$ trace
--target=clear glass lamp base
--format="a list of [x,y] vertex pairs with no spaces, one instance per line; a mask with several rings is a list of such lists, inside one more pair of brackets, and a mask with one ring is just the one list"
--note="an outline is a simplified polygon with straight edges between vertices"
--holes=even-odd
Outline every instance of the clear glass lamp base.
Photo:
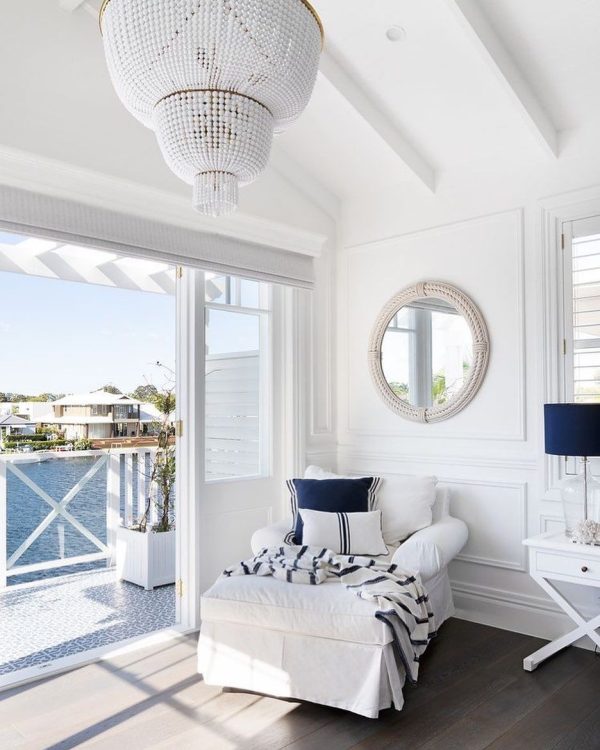
[[[564,479],[561,489],[566,536],[571,537],[578,523],[586,519],[585,508],[585,481],[584,474]],[[588,469],[587,488],[587,518],[596,521],[600,521],[600,483],[591,474]]]

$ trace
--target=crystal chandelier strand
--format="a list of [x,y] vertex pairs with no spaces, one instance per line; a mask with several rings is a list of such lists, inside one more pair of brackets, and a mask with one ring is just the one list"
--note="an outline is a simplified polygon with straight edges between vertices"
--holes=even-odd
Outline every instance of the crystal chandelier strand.
[[235,209],[239,185],[254,181],[267,166],[274,132],[279,132],[299,117],[308,103],[316,80],[323,30],[313,6],[306,0],[104,0],[100,14],[107,65],[117,94],[130,113],[155,132],[165,160],[174,173],[194,187],[194,204],[202,211],[214,215]]
[[[319,15],[316,10],[312,4],[309,0],[298,0],[303,3],[312,14],[314,17],[319,27],[321,35],[322,41],[324,44],[325,33],[323,24]],[[102,32],[102,24],[104,13],[107,7],[111,0],[103,0],[99,12],[99,23],[101,34]]]
[[197,175],[204,172],[227,172],[235,175],[240,183],[248,183],[257,178],[267,165],[273,137],[273,117],[262,105],[243,96],[221,91],[188,91],[165,97],[154,110],[154,123],[158,141],[164,158],[174,173],[187,183],[193,184]]
[[216,217],[229,213],[234,209],[238,202],[238,181],[235,175],[225,172],[208,172],[197,175],[194,182],[193,204],[196,209],[205,214]]

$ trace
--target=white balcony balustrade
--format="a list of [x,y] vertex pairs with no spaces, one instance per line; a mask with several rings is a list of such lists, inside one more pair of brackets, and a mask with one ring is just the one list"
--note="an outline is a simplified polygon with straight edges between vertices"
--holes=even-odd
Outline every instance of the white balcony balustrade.
[[[150,511],[149,526],[157,522],[157,486],[150,481],[152,461],[157,448],[150,447],[118,448],[61,454],[49,452],[44,455],[51,460],[65,462],[77,457],[92,457],[96,459],[78,481],[61,497],[55,497],[27,474],[26,464],[21,464],[17,455],[0,455],[0,588],[6,588],[9,578],[82,564],[103,561],[110,567],[115,563],[117,530],[121,525],[130,526],[143,515],[149,501]],[[31,492],[48,512],[33,530],[16,540],[18,546],[8,555],[9,527],[8,523],[9,479],[11,475]],[[98,498],[97,507],[106,519],[105,542],[76,517],[70,508],[73,501],[98,473],[106,471],[106,497]],[[65,527],[59,527],[59,538],[55,558],[26,563],[22,562],[23,557],[36,541],[42,537],[57,518]],[[77,555],[65,556],[64,541],[64,528],[73,528],[80,537],[92,544],[96,551]],[[15,546],[14,536],[11,546]]]

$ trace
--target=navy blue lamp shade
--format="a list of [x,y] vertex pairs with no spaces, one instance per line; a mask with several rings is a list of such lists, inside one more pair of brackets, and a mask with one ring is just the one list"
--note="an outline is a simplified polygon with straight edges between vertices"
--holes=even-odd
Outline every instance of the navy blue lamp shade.
[[600,404],[585,404],[562,403],[558,404],[545,404],[544,409],[545,437],[545,453],[553,455],[579,457],[600,456]]

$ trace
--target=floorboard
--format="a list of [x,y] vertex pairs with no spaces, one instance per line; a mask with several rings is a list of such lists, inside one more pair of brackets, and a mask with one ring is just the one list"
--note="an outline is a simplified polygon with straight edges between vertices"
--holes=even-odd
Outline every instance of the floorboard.
[[416,750],[600,750],[600,658],[589,652],[571,648],[562,652],[531,674],[522,671],[522,658],[541,646],[541,640],[454,619],[447,623],[423,660],[418,686],[406,687],[404,711],[384,711],[378,720],[370,720],[338,710],[206,686],[196,674],[195,638],[184,638],[96,664],[0,695],[0,747],[4,750],[69,750],[76,747],[97,750],[274,750]]

